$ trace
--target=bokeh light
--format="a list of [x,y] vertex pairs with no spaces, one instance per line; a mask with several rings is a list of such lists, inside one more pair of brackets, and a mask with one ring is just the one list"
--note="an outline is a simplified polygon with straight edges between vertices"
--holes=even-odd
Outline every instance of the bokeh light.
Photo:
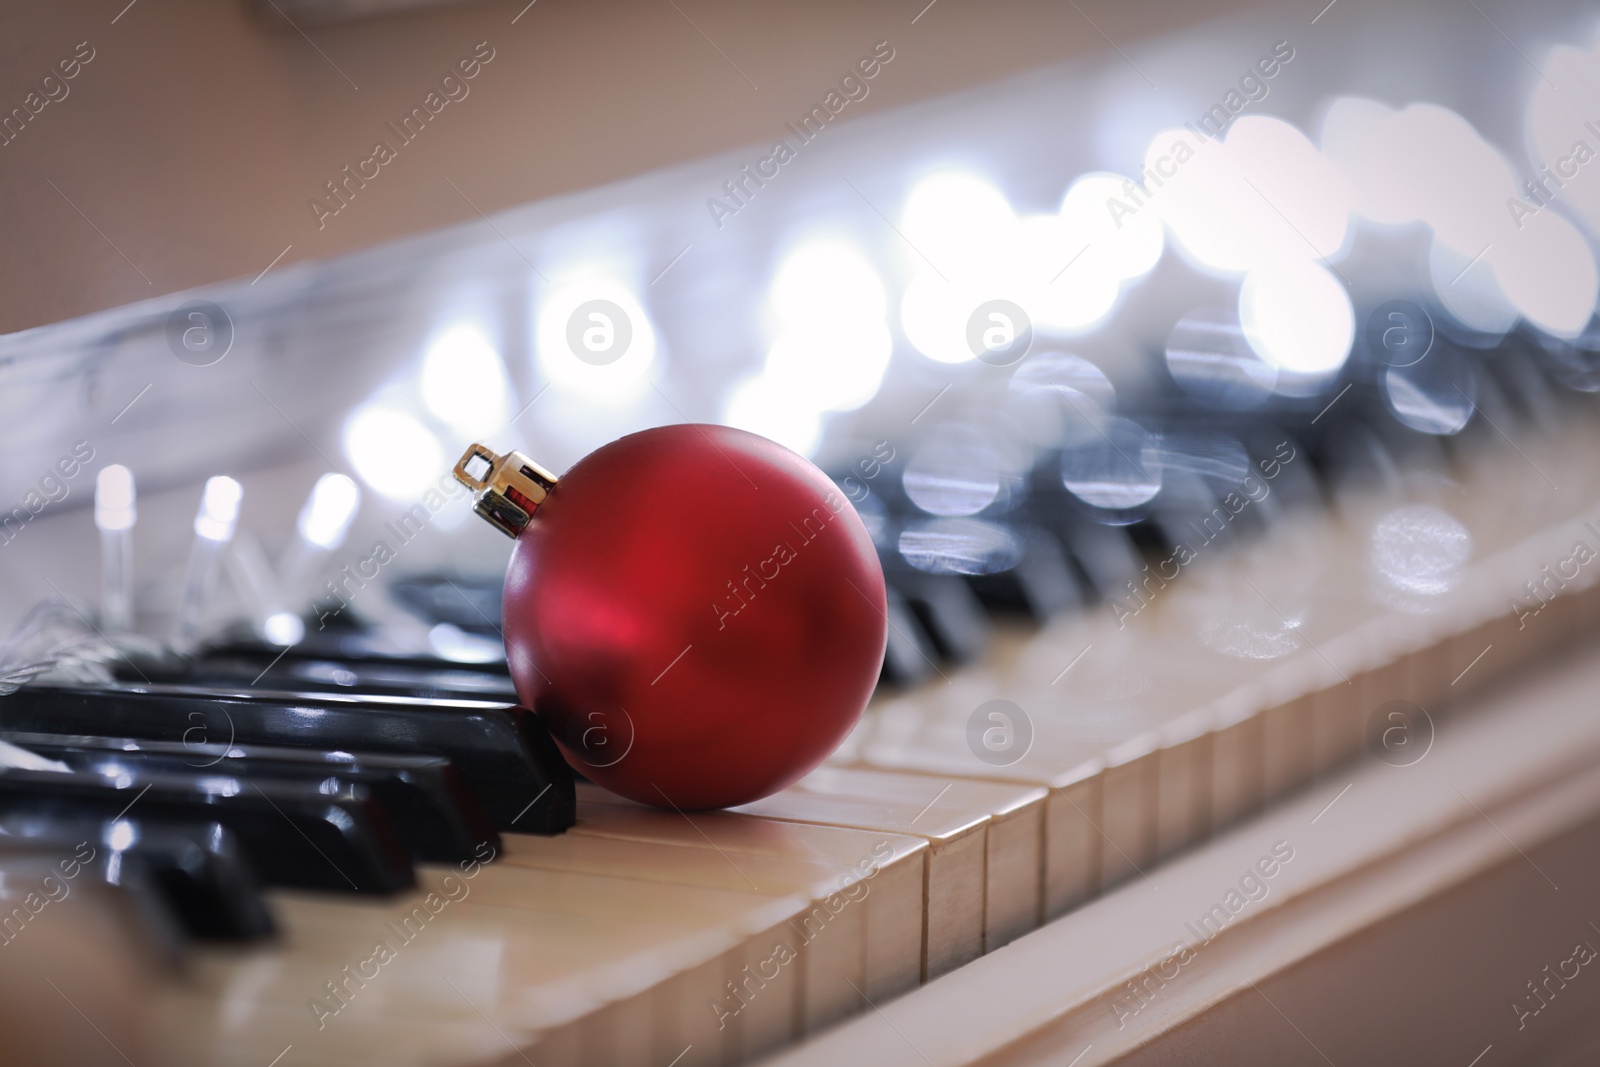
[[441,443],[435,434],[413,415],[384,406],[369,404],[356,410],[344,424],[343,449],[359,476],[378,493],[393,500],[414,501],[433,485],[447,468]]
[[637,402],[649,389],[657,351],[656,329],[640,300],[628,285],[611,275],[574,270],[569,280],[538,301],[535,335],[537,368],[554,386],[593,406],[625,407]]
[[429,412],[461,433],[486,437],[503,429],[510,414],[510,388],[501,356],[482,329],[469,322],[448,327],[429,344],[424,357],[420,384],[423,401]]
[[[1526,196],[1509,161],[1457,113],[1434,103],[1414,103],[1397,111],[1372,100],[1342,97],[1331,106],[1323,125],[1322,146],[1351,183],[1357,212],[1386,225],[1424,222],[1455,257],[1436,252],[1441,264],[1456,257],[1464,266],[1447,280],[1442,269],[1430,269],[1433,285],[1447,311],[1467,310],[1463,323],[1478,329],[1473,320],[1497,322],[1496,305],[1508,305],[1538,328],[1565,338],[1581,331],[1595,311],[1600,275],[1589,243],[1561,213],[1524,202],[1521,212],[1514,206]],[[1467,281],[1461,274],[1478,261],[1489,269],[1469,282],[1480,298],[1493,283],[1500,296],[1486,298],[1487,308],[1475,312],[1475,301],[1453,290]]]

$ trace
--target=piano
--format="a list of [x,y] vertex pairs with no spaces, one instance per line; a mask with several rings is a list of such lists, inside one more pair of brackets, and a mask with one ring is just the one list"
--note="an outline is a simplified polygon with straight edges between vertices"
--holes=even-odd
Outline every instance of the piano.
[[[608,8],[296,1],[176,15],[151,5],[25,19],[73,62],[46,50],[3,149],[26,241],[79,226],[0,302],[0,500],[0,757],[0,1064],[726,1066],[737,1064],[1589,1064],[1600,1052],[1600,907],[1600,470],[1600,333],[1596,333],[1600,26],[1581,4],[1249,6],[966,10],[947,2],[834,11],[861,39],[802,47],[821,73],[761,59],[797,16],[712,6],[624,7],[627,100],[649,115],[708,84],[782,104],[706,118],[707,131],[582,158],[519,183],[509,121],[577,137],[532,107],[530,58],[609,32]],[[654,809],[611,795],[575,773],[512,686],[500,635],[506,540],[477,523],[450,466],[475,441],[527,452],[557,472],[623,432],[680,421],[731,423],[773,437],[821,465],[867,523],[888,580],[888,639],[877,693],[847,741],[794,787],[730,811]],[[156,240],[125,190],[49,171],[149,88],[122,43],[156,38],[208,34],[218,102],[242,90],[220,55],[329,105],[298,142],[279,122],[309,103],[256,104],[264,144],[299,145],[258,175],[298,190],[226,224],[230,191],[204,194],[205,242]],[[130,155],[129,175],[176,174],[188,146]],[[693,70],[650,102],[649,64],[666,55]],[[384,67],[384,56],[429,57],[420,81]],[[96,264],[80,292],[64,287],[70,263]]]

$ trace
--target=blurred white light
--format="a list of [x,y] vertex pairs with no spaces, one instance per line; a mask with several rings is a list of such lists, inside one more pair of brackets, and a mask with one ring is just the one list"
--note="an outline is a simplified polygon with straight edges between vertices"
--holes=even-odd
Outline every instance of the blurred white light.
[[287,647],[298,643],[305,634],[305,626],[301,619],[292,613],[281,611],[269,615],[263,622],[263,634],[268,641],[274,644]]
[[1003,462],[993,445],[976,428],[951,425],[917,449],[907,463],[901,479],[906,493],[916,506],[931,514],[945,516],[961,516],[977,514],[996,500],[1000,493]]
[[0,741],[0,770],[11,768],[22,770],[69,772],[73,769],[61,761],[52,760],[8,742]]
[[355,483],[345,475],[329,472],[320,477],[299,513],[297,526],[300,536],[313,545],[325,549],[333,549],[342,544],[350,524],[359,508],[360,492]]
[[1016,220],[1012,209],[1003,194],[987,180],[965,172],[945,171],[924,178],[910,191],[901,215],[901,229],[914,248],[948,278],[968,264],[994,264],[1002,260],[1009,249]]
[[358,475],[380,494],[393,500],[414,501],[435,484],[446,463],[440,441],[423,423],[409,414],[383,407],[366,406],[359,409],[347,420],[343,432],[343,447]]
[[977,356],[967,342],[966,333],[967,320],[971,313],[983,300],[975,286],[953,279],[948,282],[927,271],[914,276],[907,286],[901,303],[901,326],[911,344],[927,357],[941,363],[956,364],[974,360]]
[[1126,202],[1133,181],[1120,175],[1098,172],[1083,175],[1074,181],[1065,194],[1059,214],[1071,233],[1082,237],[1083,259],[1100,272],[1109,273],[1120,279],[1131,279],[1147,273],[1159,260],[1165,244],[1165,232],[1159,215],[1152,211],[1136,211],[1129,215],[1113,208],[1113,201]]
[[1291,260],[1253,270],[1245,278],[1239,297],[1239,319],[1249,345],[1263,360],[1279,369],[1278,391],[1293,395],[1310,395],[1341,369],[1348,355],[1354,335],[1354,311],[1349,295],[1338,279],[1322,265],[1306,260]]
[[501,356],[481,330],[469,323],[451,327],[432,341],[425,354],[421,377],[421,391],[425,405],[432,414],[464,434],[490,435],[503,428],[508,418],[510,405],[509,386]]
[[1436,341],[1425,357],[1418,362],[1404,366],[1385,368],[1380,379],[1384,396],[1394,416],[1403,424],[1421,433],[1440,436],[1456,434],[1466,427],[1475,413],[1478,393],[1478,375],[1472,360],[1453,344],[1442,339]]
[[1259,405],[1271,396],[1279,378],[1278,368],[1262,359],[1247,343],[1236,309],[1200,308],[1187,314],[1176,324],[1169,335],[1166,347],[1167,366],[1175,382],[1185,391],[1210,406],[1227,410],[1245,410]]
[[[1115,239],[1092,225],[1054,215],[1031,216],[1020,221],[1016,229],[1016,250],[996,276],[1004,279],[1012,299],[1025,308],[1035,324],[1062,333],[1077,333],[1100,321],[1112,311],[1120,291],[1120,265],[1111,252]],[[1098,252],[1103,241],[1104,255]]]
[[1246,270],[1253,258],[1246,237],[1258,223],[1263,204],[1242,194],[1250,192],[1239,180],[1237,168],[1225,158],[1220,142],[1203,139],[1186,130],[1170,129],[1156,133],[1147,149],[1142,172],[1149,176],[1139,195],[1146,199],[1129,198],[1136,213],[1156,212],[1171,230],[1179,248],[1202,267],[1218,271],[1234,272]]
[[921,180],[909,193],[901,214],[900,229],[916,252],[913,264],[915,273],[902,298],[900,313],[902,329],[915,348],[939,363],[964,363],[978,358],[967,337],[968,321],[983,302],[994,299],[1020,300],[1014,278],[1020,242],[1018,220],[1002,193],[986,180],[964,172],[946,171]]
[[1397,419],[1405,425],[1419,432],[1439,436],[1453,435],[1465,428],[1475,411],[1473,397],[1473,378],[1465,379],[1469,391],[1430,390],[1428,381],[1420,376],[1409,373],[1410,368],[1387,368],[1381,379],[1385,395]]
[[1061,443],[1068,435],[1098,424],[1102,416],[1112,412],[1115,405],[1115,389],[1098,366],[1078,355],[1045,350],[1031,356],[1017,368],[1008,385],[1007,413],[1020,433],[1037,447],[1051,447]]
[[1091,506],[1115,512],[1139,507],[1151,501],[1161,489],[1164,470],[1160,440],[1133,421],[1118,417],[1111,417],[1080,433],[1063,450],[1061,457],[1062,484],[1070,492]]
[[1233,273],[1284,260],[1325,258],[1339,253],[1347,236],[1351,196],[1348,180],[1301,132],[1281,119],[1253,114],[1236,120],[1223,141],[1203,140],[1187,129],[1158,132],[1146,153],[1144,195],[1172,230],[1181,248],[1204,269]]
[[1038,352],[1016,369],[1009,384],[1010,390],[1015,394],[1026,392],[1044,391],[1082,405],[1087,410],[1112,411],[1116,401],[1115,387],[1099,366],[1084,357],[1071,353],[1055,351]]
[[763,375],[746,380],[734,389],[725,403],[722,420],[725,424],[765,436],[804,456],[812,456],[821,437],[821,413],[797,401],[796,397],[785,392],[778,382]]
[[95,520],[97,528],[107,531],[125,530],[134,526],[137,518],[135,481],[132,472],[125,466],[114,464],[99,470],[96,481],[95,508]]
[[[1335,102],[1324,125],[1323,146],[1353,185],[1357,210],[1377,221],[1394,224],[1421,220],[1433,229],[1436,239],[1467,263],[1479,259],[1492,270],[1492,280],[1505,302],[1540,329],[1567,338],[1580,332],[1594,313],[1600,274],[1588,243],[1567,219],[1530,195],[1508,160],[1461,116],[1440,105],[1416,102],[1397,112],[1373,101],[1347,98]],[[1585,135],[1570,118],[1557,120],[1547,113],[1559,105],[1550,102],[1530,117],[1530,136],[1548,149],[1552,132],[1564,122],[1574,137]],[[1475,315],[1469,299],[1454,291],[1463,283],[1434,272],[1434,287],[1447,307],[1470,325]],[[1480,291],[1489,292],[1489,279],[1481,275],[1473,281]],[[1560,146],[1563,154],[1573,153],[1572,142]]]
[[893,343],[888,327],[881,320],[845,325],[823,332],[788,333],[779,337],[769,350],[764,374],[781,388],[792,393],[797,403],[819,410],[847,411],[861,407],[877,394],[889,364]]
[[137,831],[134,823],[125,819],[118,819],[109,828],[104,838],[105,845],[113,851],[124,851],[133,846],[137,841]]
[[1016,535],[1003,526],[971,518],[934,518],[911,523],[900,534],[897,544],[901,555],[914,567],[931,573],[980,575],[1000,572],[1015,566],[1021,559],[1022,546]]
[[500,641],[467,632],[449,623],[438,623],[428,630],[428,643],[435,653],[448,660],[464,663],[487,663],[503,661],[505,657],[504,646]]
[[552,383],[595,404],[617,407],[629,406],[649,389],[651,369],[657,352],[657,340],[651,319],[630,287],[606,276],[593,276],[566,284],[543,299],[537,312],[536,343],[538,368]]
[[1580,334],[1595,313],[1600,276],[1590,244],[1567,219],[1551,211],[1543,211],[1486,255],[1494,267],[1495,275],[1505,296],[1532,324],[1559,337],[1569,338]]
[[869,401],[879,390],[892,353],[893,340],[885,320],[888,298],[877,272],[855,244],[836,238],[819,238],[802,243],[785,256],[775,272],[768,299],[775,339],[768,350],[763,376],[778,390],[791,394],[794,403],[817,412],[855,410]]
[[1146,272],[1159,260],[1164,242],[1161,218],[1153,212],[1119,214],[1112,206],[1112,197],[1126,196],[1133,183],[1116,175],[1100,173],[1083,176],[1068,189],[1058,213],[1018,218],[1000,192],[983,179],[960,172],[944,172],[922,180],[909,194],[901,219],[903,233],[919,253],[899,310],[902,328],[915,348],[939,363],[964,363],[979,357],[982,324],[993,320],[991,301],[1005,301],[1022,310],[1033,330],[1058,335],[1079,334],[1097,325],[1114,310],[1123,282]]
[[1298,128],[1280,118],[1249,114],[1237,120],[1228,130],[1222,147],[1258,200],[1263,202],[1272,220],[1268,258],[1280,253],[1313,258],[1331,258],[1343,248],[1349,228],[1352,196],[1349,180]]
[[1399,225],[1421,219],[1423,209],[1418,203],[1418,183],[1409,177],[1422,158],[1418,145],[1407,142],[1391,122],[1393,110],[1377,101],[1356,97],[1338,98],[1326,112],[1321,133],[1321,148],[1351,182],[1353,209],[1365,217],[1384,224]]
[[233,537],[242,495],[242,485],[232,478],[225,476],[212,476],[206,481],[200,506],[194,522],[194,531],[199,537],[218,542],[227,542]]
[[1419,217],[1433,227],[1440,239],[1466,255],[1475,255],[1498,236],[1504,236],[1511,219],[1504,200],[1516,193],[1514,173],[1506,159],[1461,116],[1448,108],[1433,104],[1412,104],[1391,118],[1398,136],[1413,145],[1412,170],[1401,178],[1412,185]]
[[465,494],[454,499],[447,498],[440,510],[434,513],[431,524],[438,529],[447,533],[461,528],[466,525],[473,515],[471,495]]
[[[1592,235],[1600,233],[1600,142],[1583,123],[1586,117],[1600,115],[1600,35],[1588,49],[1559,44],[1552,49],[1542,69],[1543,77],[1534,83],[1527,116],[1527,140],[1535,161],[1544,165],[1534,176],[1543,187],[1542,198],[1568,204],[1580,214]],[[1527,197],[1529,193],[1525,186],[1517,195]]]
[[808,241],[787,254],[774,274],[769,296],[769,306],[780,332],[809,328],[818,323],[857,323],[882,321],[887,313],[887,298],[882,280],[872,265],[854,244],[839,239],[825,238]]

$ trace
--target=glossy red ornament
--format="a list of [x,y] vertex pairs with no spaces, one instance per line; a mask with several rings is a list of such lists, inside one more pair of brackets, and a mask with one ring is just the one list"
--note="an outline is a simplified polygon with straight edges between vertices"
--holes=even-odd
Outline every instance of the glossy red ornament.
[[[731,806],[754,801],[789,785],[819,764],[854,727],[876,683],[886,641],[886,586],[872,541],[854,508],[827,476],[806,459],[758,435],[716,425],[674,425],[631,434],[586,456],[557,481],[517,452],[502,458],[475,444],[456,471],[479,494],[478,512],[517,538],[504,589],[504,633],[509,665],[519,695],[551,728],[573,768],[604,787],[640,802],[688,810]],[[492,469],[482,480],[465,473],[475,457]]]

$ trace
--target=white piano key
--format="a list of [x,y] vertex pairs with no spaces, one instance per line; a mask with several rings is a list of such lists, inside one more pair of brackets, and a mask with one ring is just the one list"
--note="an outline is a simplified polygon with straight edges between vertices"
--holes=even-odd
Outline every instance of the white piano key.
[[891,997],[920,983],[922,972],[925,883],[929,842],[921,837],[841,827],[751,818],[722,812],[698,812],[690,816],[644,807],[615,797],[593,786],[579,785],[579,824],[568,833],[700,850],[727,864],[738,864],[742,856],[803,858],[832,868],[840,879],[866,877],[869,891],[860,903],[865,909],[864,992],[873,999]]

